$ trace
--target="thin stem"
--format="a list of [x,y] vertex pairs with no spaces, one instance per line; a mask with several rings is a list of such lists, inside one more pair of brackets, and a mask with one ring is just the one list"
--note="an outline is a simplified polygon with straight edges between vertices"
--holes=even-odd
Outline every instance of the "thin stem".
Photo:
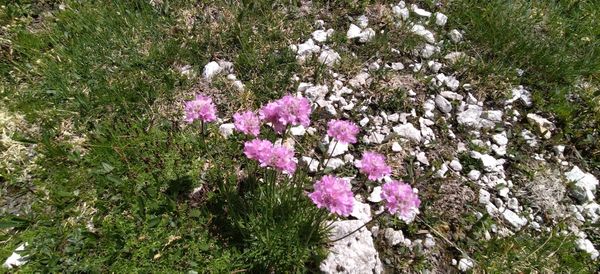
[[342,237],[329,242],[329,243],[333,243],[341,240],[346,238],[363,228],[367,225],[369,224],[378,218],[386,212],[384,211],[382,211],[382,212],[378,214],[370,220],[359,227],[346,235]]

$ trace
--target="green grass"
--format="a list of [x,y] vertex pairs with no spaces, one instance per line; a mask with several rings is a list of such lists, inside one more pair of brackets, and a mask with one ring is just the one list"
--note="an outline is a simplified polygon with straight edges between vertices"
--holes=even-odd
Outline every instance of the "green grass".
[[[599,138],[597,130],[600,126],[600,98],[598,92],[600,85],[600,42],[597,38],[600,34],[600,21],[599,23],[600,1],[510,1],[496,0],[483,2],[468,0],[448,1],[448,13],[451,25],[465,31],[468,42],[457,48],[466,51],[477,60],[476,65],[461,69],[473,79],[479,82],[480,92],[492,98],[503,98],[507,83],[514,85],[522,84],[532,90],[536,108],[556,118],[558,125],[562,130],[559,142],[568,142],[574,144],[577,150],[585,151],[591,167],[597,166],[600,156],[600,148],[595,140]],[[524,77],[517,77],[516,68],[524,70]],[[590,85],[584,88],[580,87],[583,81]]]
[[[213,127],[211,137],[202,142],[197,126],[182,128],[172,110],[194,84],[175,71],[174,64],[189,64],[199,73],[207,62],[216,58],[233,61],[238,76],[252,93],[251,99],[229,94],[227,102],[238,106],[256,106],[291,90],[290,78],[297,68],[295,57],[287,48],[289,40],[304,32],[306,21],[297,19],[294,27],[282,26],[281,21],[293,16],[283,5],[266,1],[208,5],[185,1],[153,7],[145,1],[121,2],[67,1],[65,10],[58,10],[58,2],[49,2],[42,5],[16,1],[3,8],[0,20],[11,29],[2,36],[8,41],[0,65],[2,100],[8,110],[25,114],[29,123],[40,125],[40,131],[23,137],[36,144],[41,157],[33,174],[33,188],[12,180],[3,171],[1,179],[24,192],[31,190],[36,198],[32,212],[18,219],[10,215],[2,216],[2,227],[13,227],[13,231],[3,230],[0,239],[4,242],[1,254],[8,255],[21,242],[28,242],[29,263],[18,270],[24,272],[161,272],[194,270],[200,273],[213,272],[218,273],[243,270],[253,272],[301,272],[316,266],[323,253],[324,226],[320,228],[323,216],[297,188],[282,188],[269,196],[264,196],[265,186],[253,184],[238,175],[236,167],[249,165],[241,153],[241,139],[224,142]],[[72,123],[72,134],[86,134],[85,154],[74,151],[74,145],[64,141],[63,122]],[[193,205],[187,196],[198,185],[209,191],[197,198],[200,206]],[[186,11],[194,14],[195,24],[184,26],[182,16]],[[231,194],[244,187],[244,200]],[[307,183],[306,178],[298,175],[300,187]]]

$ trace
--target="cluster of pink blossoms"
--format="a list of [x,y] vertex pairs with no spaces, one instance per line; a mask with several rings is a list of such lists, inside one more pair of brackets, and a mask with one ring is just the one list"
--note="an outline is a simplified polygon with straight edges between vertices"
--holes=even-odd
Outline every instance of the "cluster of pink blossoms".
[[367,175],[369,180],[375,180],[382,179],[383,177],[391,174],[391,169],[386,163],[384,155],[374,152],[364,152],[361,160],[357,163],[357,167],[359,168],[361,172]]
[[357,142],[356,136],[359,132],[359,128],[355,123],[347,121],[341,120],[332,120],[328,122],[328,128],[327,132],[328,136],[329,136],[342,143],[353,144]]
[[216,108],[212,101],[212,99],[204,95],[198,94],[194,100],[189,101],[185,102],[184,108],[185,110],[185,120],[190,123],[194,122],[196,120],[200,120],[204,122],[210,122],[216,120]]
[[331,212],[343,216],[347,216],[353,211],[354,199],[350,183],[343,179],[331,175],[327,175],[315,183],[314,188],[314,192],[308,194],[310,198],[319,208],[325,207]]
[[383,185],[382,188],[381,198],[385,201],[385,206],[391,214],[397,214],[403,221],[411,221],[417,213],[420,205],[420,200],[417,194],[413,192],[413,190],[411,186],[405,183],[394,180]]
[[245,142],[244,147],[244,154],[250,159],[257,160],[263,168],[268,166],[290,174],[294,173],[296,169],[296,163],[294,160],[294,151],[284,146],[278,145],[273,145],[270,141],[266,140],[255,139],[255,140]]
[[249,135],[258,136],[260,132],[261,121],[258,116],[254,112],[250,111],[240,113],[236,113],[233,115],[234,123],[235,128],[239,131]]
[[301,125],[308,127],[310,123],[309,117],[311,113],[311,109],[309,101],[305,98],[301,97],[296,97],[291,95],[287,95],[282,98],[266,105],[260,110],[260,118],[265,121],[271,124],[275,131],[280,134],[284,132],[287,126],[292,126]]

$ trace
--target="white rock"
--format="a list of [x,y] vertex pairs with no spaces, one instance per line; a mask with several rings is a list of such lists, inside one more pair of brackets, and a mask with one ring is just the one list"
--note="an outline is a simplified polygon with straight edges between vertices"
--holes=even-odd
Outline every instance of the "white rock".
[[593,201],[596,197],[594,195],[598,186],[599,182],[592,174],[588,173],[583,173],[576,165],[571,171],[566,173],[566,178],[570,181],[575,183],[572,186],[571,193],[579,202],[584,203]]
[[425,28],[424,26],[418,24],[414,24],[410,31],[419,36],[420,36],[425,39],[428,43],[433,44],[435,43],[435,38],[433,33]]
[[480,180],[479,179],[481,175],[481,172],[477,170],[472,170],[467,174],[468,178],[474,181]]
[[511,90],[512,95],[511,99],[505,101],[505,104],[511,104],[518,100],[520,100],[527,106],[531,106],[532,104],[531,93],[522,86],[521,85]]
[[338,63],[341,58],[339,54],[335,51],[331,49],[327,50],[322,51],[318,58],[319,62],[326,65],[327,66],[331,67]]
[[437,177],[440,178],[445,178],[445,175],[449,169],[448,168],[448,167],[446,163],[444,163],[436,173]]
[[402,148],[398,142],[394,142],[393,141],[392,146],[391,148],[393,152],[398,152],[402,151]]
[[353,24],[351,24],[348,31],[347,32],[347,37],[348,39],[352,39],[360,37],[360,35],[362,31],[359,27]]
[[328,37],[332,35],[334,31],[333,29],[328,29],[327,31],[323,30],[317,30],[312,33],[312,38],[316,41],[321,43],[327,41]]
[[359,38],[359,42],[364,43],[368,42],[369,41],[374,37],[376,33],[375,32],[372,28],[366,28],[366,29],[362,31]]
[[589,239],[580,238],[575,241],[578,248],[579,249],[589,254],[592,260],[596,260],[599,256],[600,254],[595,248],[593,244]]
[[335,170],[344,165],[345,163],[342,159],[338,158],[332,158],[328,160],[326,160],[327,165],[325,166],[334,170]]
[[398,6],[394,6],[392,10],[393,14],[398,17],[399,17],[403,20],[407,20],[409,17],[409,11],[407,8]]
[[357,18],[357,23],[359,27],[363,29],[367,27],[369,22],[369,19],[364,15],[362,15]]
[[369,118],[366,117],[364,118],[359,121],[359,125],[362,127],[365,127],[369,122]]
[[425,10],[418,7],[417,5],[413,4],[411,7],[412,11],[419,16],[425,17],[429,17],[433,14],[430,12]]
[[498,190],[498,195],[502,197],[506,198],[508,197],[509,189],[508,187],[503,187]]
[[423,164],[428,166],[430,164],[424,152],[420,152],[416,155],[416,159]]
[[492,138],[496,144],[500,145],[501,146],[507,145],[508,143],[507,133],[504,130],[504,132],[493,135]]
[[440,95],[447,99],[452,100],[459,100],[457,101],[463,100],[464,96],[461,95],[457,93],[449,91],[444,91],[440,92]]
[[450,64],[454,64],[458,62],[467,58],[468,56],[463,52],[451,52],[444,56],[444,59],[448,61]]
[[461,258],[458,263],[458,269],[463,272],[466,272],[472,268],[473,268],[474,264],[474,263],[471,259],[465,258]]
[[368,198],[369,201],[374,203],[378,203],[382,201],[381,194],[382,190],[381,186],[376,186],[378,187],[374,187],[373,190]]
[[428,44],[426,44],[421,50],[420,54],[423,58],[427,59],[434,55],[437,49],[435,46]]
[[362,221],[367,222],[371,220],[371,209],[369,205],[365,203],[363,203],[355,199],[354,202],[353,209],[350,215]]
[[417,129],[410,123],[405,124],[401,125],[394,127],[393,126],[393,131],[401,137],[420,143],[421,139],[421,132]]
[[222,136],[226,138],[233,134],[233,131],[235,127],[233,123],[225,123],[227,124],[223,124],[219,127],[219,131]]
[[511,224],[514,228],[518,230],[520,229],[528,223],[527,219],[523,217],[521,217],[511,210],[507,209],[502,212],[502,215],[504,219],[504,220]]
[[318,171],[319,161],[316,159],[312,159],[314,158],[304,156],[303,158],[302,156],[302,161],[306,163],[308,167],[310,172],[314,172]]
[[498,161],[492,156],[491,156],[487,154],[482,154],[480,158],[479,158],[481,161],[485,170],[489,172],[495,171],[497,166],[499,165]]
[[453,159],[450,163],[449,165],[451,169],[452,168],[455,171],[461,171],[463,169],[462,165],[459,160],[455,159]]
[[306,130],[304,126],[300,125],[299,126],[291,127],[290,129],[290,133],[295,136],[302,136],[306,134]]
[[543,138],[548,139],[550,138],[552,133],[551,133],[555,128],[554,124],[548,120],[536,114],[531,113],[527,115],[527,117],[528,121],[532,124],[536,125],[539,133],[542,134]]
[[479,203],[485,205],[490,203],[491,196],[489,192],[482,188],[482,189],[479,190]]
[[438,12],[435,13],[436,24],[439,26],[444,26],[447,22],[448,17],[445,14]]
[[219,74],[222,70],[221,66],[216,62],[214,61],[212,61],[205,65],[203,72],[203,76],[205,80],[210,81],[215,75]]
[[450,31],[448,35],[449,35],[450,40],[455,43],[462,41],[463,37],[463,36],[458,30],[454,29]]
[[389,114],[387,118],[389,122],[391,122],[395,123],[399,121],[400,117],[400,115],[396,113],[392,114]]
[[494,122],[502,122],[503,112],[499,110],[487,110],[489,111],[483,111],[481,117]]
[[[320,265],[320,270],[325,273],[383,273],[383,268],[378,253],[374,245],[371,233],[365,226],[351,236],[338,241],[334,242],[326,259]],[[365,223],[359,220],[349,220],[347,221],[338,221],[333,223],[331,228],[330,240],[335,240],[343,237],[355,230]]]
[[447,99],[440,95],[437,95],[435,98],[435,103],[439,110],[444,113],[448,113],[452,111],[452,105]]
[[328,149],[327,154],[333,156],[331,157],[335,157],[343,154],[347,152],[348,150],[349,144],[340,142],[337,142],[333,141],[335,142],[330,142],[329,145]]
[[395,246],[399,244],[404,242],[404,238],[403,234],[401,230],[395,230],[391,228],[386,228],[384,231],[384,236],[387,242],[390,246]]
[[362,72],[358,74],[347,83],[351,84],[349,85],[355,88],[366,85],[367,84],[367,80],[371,77],[370,76],[369,74],[365,72]]
[[15,250],[6,260],[3,264],[3,267],[10,269],[21,266],[27,262],[27,257],[25,257],[21,256],[18,252],[24,251],[27,245],[26,243],[18,246]]

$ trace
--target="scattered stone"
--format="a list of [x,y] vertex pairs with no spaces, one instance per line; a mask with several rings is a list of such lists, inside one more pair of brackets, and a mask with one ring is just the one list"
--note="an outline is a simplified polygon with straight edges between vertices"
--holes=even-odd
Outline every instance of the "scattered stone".
[[308,167],[310,172],[318,172],[319,160],[304,156],[303,158],[302,156],[302,161],[305,162]]
[[475,181],[479,180],[480,176],[481,176],[481,172],[477,170],[472,170],[468,173],[467,177],[473,181]]
[[25,243],[20,245],[15,249],[15,250],[6,260],[3,264],[3,267],[10,269],[21,266],[27,262],[27,257],[22,257],[18,252],[24,251],[27,244]]
[[577,239],[575,243],[580,250],[584,251],[589,254],[592,260],[596,260],[599,256],[600,254],[595,248],[592,242],[588,239],[580,238],[581,239]]
[[396,63],[392,63],[391,66],[392,70],[393,70],[397,71],[402,70],[404,69],[404,65],[403,64],[399,62],[394,62]]
[[518,100],[520,100],[528,107],[532,105],[531,93],[522,86],[520,84],[518,87],[511,90],[512,94],[512,98],[506,101],[505,100],[505,104],[511,104]]
[[473,268],[474,264],[474,263],[471,259],[465,258],[461,258],[458,263],[458,269],[463,272],[466,272],[472,268]]
[[341,155],[342,155],[348,151],[349,144],[340,142],[330,142],[328,148],[327,154],[333,156],[331,157],[335,157]]
[[323,30],[317,30],[312,33],[312,37],[315,41],[320,42],[322,43],[327,41],[328,37],[332,35],[334,31],[333,29],[328,29],[327,31]]
[[431,17],[432,13],[423,9],[419,8],[417,5],[413,4],[411,7],[412,11],[419,16],[426,17]]
[[361,32],[362,32],[361,28],[353,24],[351,24],[348,31],[347,32],[347,38],[350,39],[358,38],[361,36]]
[[440,95],[437,95],[435,98],[435,103],[439,110],[444,113],[448,113],[452,111],[452,104],[444,97]]
[[300,125],[299,126],[291,127],[290,129],[290,133],[294,136],[302,136],[306,134],[306,130],[304,126]]
[[458,30],[454,29],[450,31],[448,35],[449,35],[450,40],[455,43],[459,43],[463,38],[463,36]]
[[571,189],[571,193],[580,203],[584,203],[594,201],[595,197],[594,194],[599,183],[598,179],[589,173],[585,173],[576,166],[569,172],[565,173],[566,178],[570,181],[574,183]]
[[204,79],[208,81],[211,81],[213,77],[221,72],[222,70],[221,66],[216,62],[215,61],[211,61],[204,67],[203,74]]
[[454,171],[460,172],[463,168],[463,167],[459,160],[455,159],[451,161],[449,165]]
[[424,152],[420,152],[416,155],[416,159],[421,163],[428,166],[430,164]]
[[355,199],[353,207],[353,210],[350,215],[362,221],[367,222],[371,220],[371,209],[369,205],[361,202],[356,199]]
[[374,187],[373,190],[368,198],[369,201],[374,203],[378,203],[382,201],[381,194],[382,190],[381,186],[376,186],[378,187]]
[[233,134],[233,131],[235,127],[233,123],[225,123],[227,124],[223,124],[219,127],[219,131],[222,136],[226,138]]
[[538,132],[542,135],[544,139],[548,139],[550,138],[552,133],[551,132],[556,129],[555,128],[554,124],[548,120],[536,114],[529,113],[527,116],[528,121],[532,124],[536,125],[537,127]]
[[404,242],[404,238],[403,234],[401,230],[395,230],[391,228],[386,228],[384,231],[384,236],[387,242],[390,246],[395,246],[399,244]]
[[447,22],[448,17],[445,14],[438,12],[435,13],[436,24],[439,26],[444,26]]
[[339,54],[335,51],[331,49],[327,50],[322,51],[318,58],[319,62],[326,65],[327,66],[331,67],[337,64],[341,58]]
[[490,203],[491,196],[489,192],[482,188],[482,189],[479,190],[479,203],[485,205],[486,205]]
[[393,141],[392,146],[391,148],[393,152],[401,152],[402,150],[402,148],[398,142],[394,142]]
[[404,138],[411,140],[415,142],[420,143],[421,141],[421,132],[417,129],[410,123],[405,124],[401,125],[394,127],[393,126],[393,131],[401,137]]
[[507,209],[502,212],[502,214],[503,218],[516,229],[519,230],[524,226],[527,224],[527,220],[528,219],[521,217],[511,210]]
[[[383,268],[378,253],[374,245],[371,233],[365,226],[351,236],[338,241],[334,242],[326,259],[320,265],[320,270],[326,273],[383,273]],[[349,220],[345,221],[337,221],[332,224],[331,229],[330,240],[336,240],[345,236],[349,233],[357,229],[364,224],[364,221],[358,220]]]
[[428,43],[433,44],[435,43],[435,38],[433,33],[425,28],[424,26],[418,24],[414,24],[410,31],[419,36],[420,36],[425,39]]

